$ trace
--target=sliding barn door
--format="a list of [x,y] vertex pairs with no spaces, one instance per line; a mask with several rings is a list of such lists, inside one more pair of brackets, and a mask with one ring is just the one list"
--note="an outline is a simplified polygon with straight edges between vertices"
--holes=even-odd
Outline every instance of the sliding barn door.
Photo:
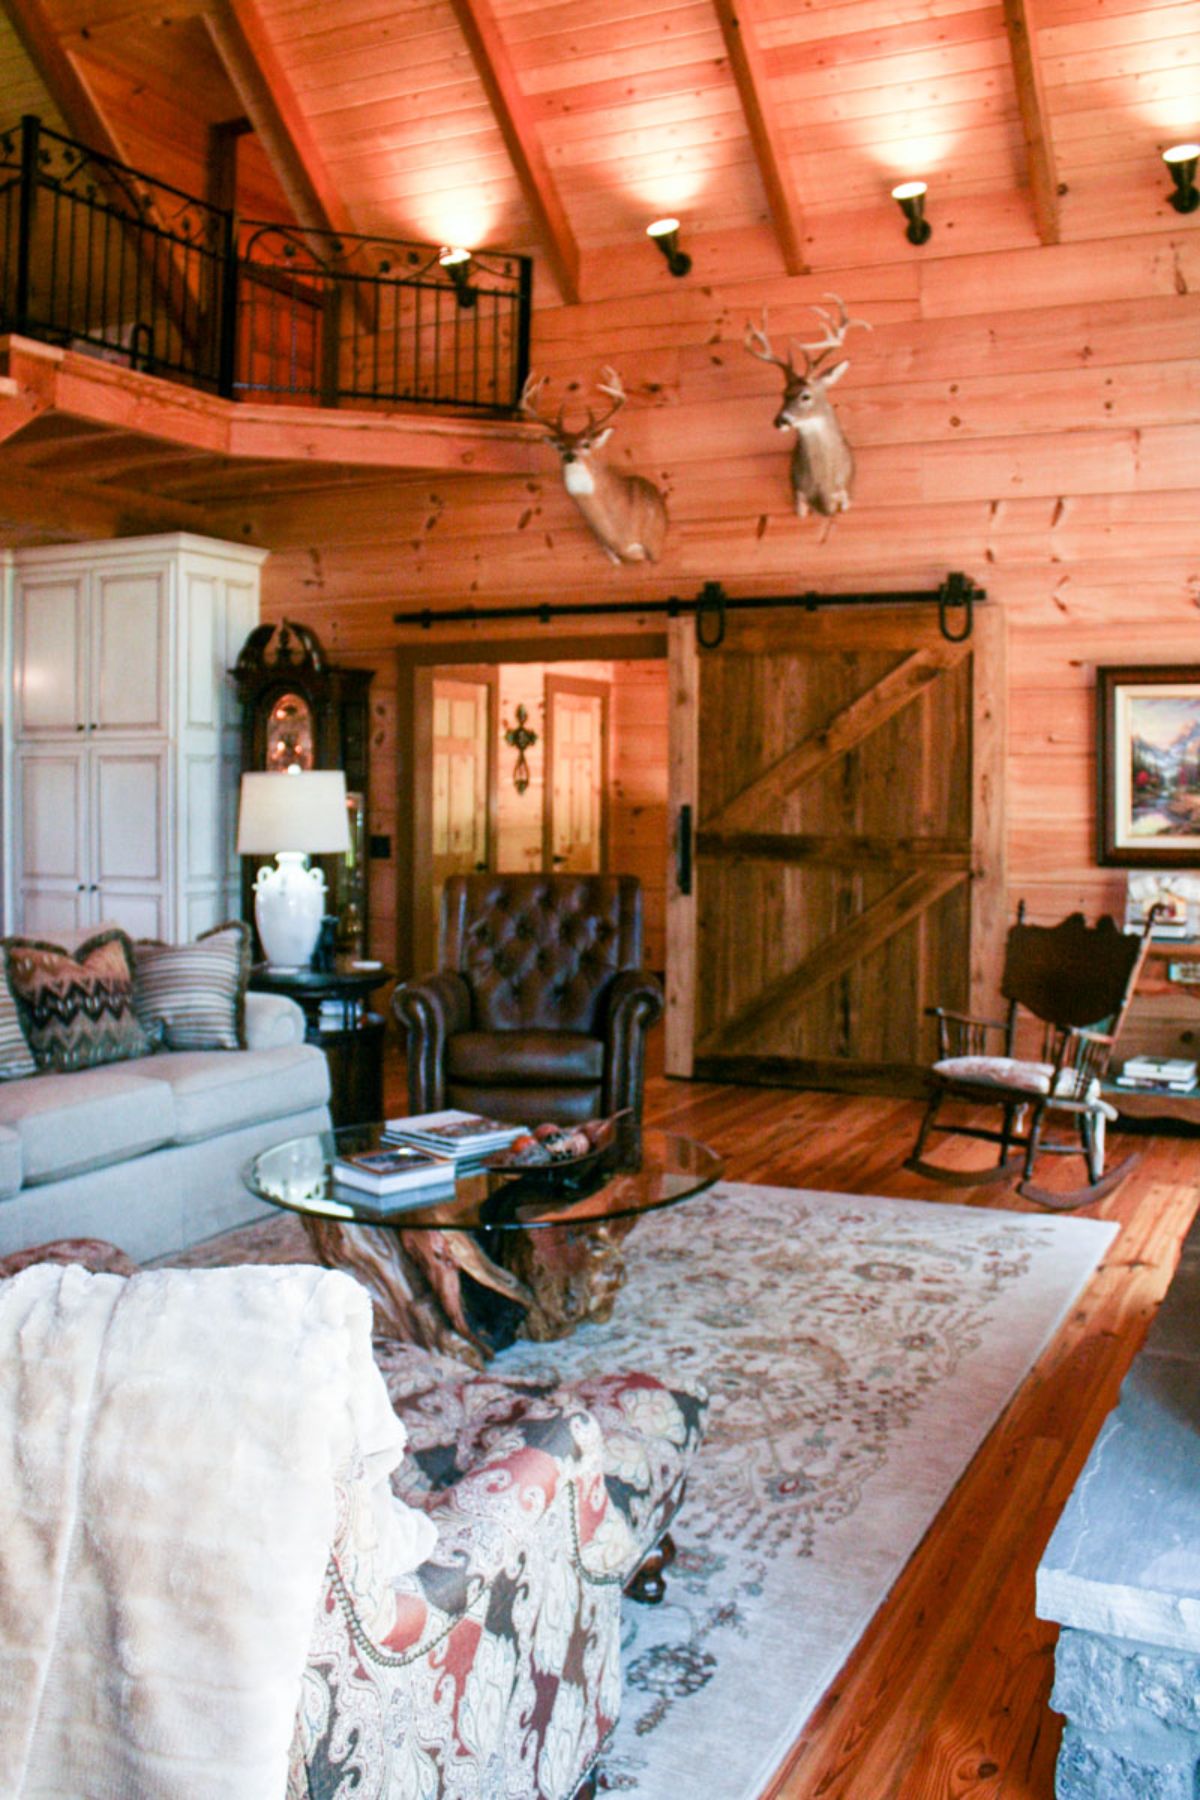
[[997,612],[978,608],[973,636],[961,646],[945,642],[930,608],[731,614],[724,643],[712,651],[697,648],[690,621],[677,621],[672,635],[672,792],[676,847],[669,902],[667,1069],[679,1075],[873,1091],[916,1092],[933,1044],[926,1006],[993,1009],[1003,939],[1002,798],[1002,622]]

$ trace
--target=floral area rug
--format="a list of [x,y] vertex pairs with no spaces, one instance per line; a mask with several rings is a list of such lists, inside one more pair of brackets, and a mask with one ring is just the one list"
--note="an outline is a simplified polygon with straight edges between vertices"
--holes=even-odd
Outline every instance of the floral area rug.
[[[622,1717],[603,1764],[602,1789],[644,1800],[756,1800],[848,1655],[998,1415],[1055,1331],[1115,1235],[1114,1224],[929,1203],[723,1184],[706,1195],[640,1221],[627,1243],[628,1278],[611,1319],[553,1345],[514,1345],[494,1365],[505,1374],[565,1381],[626,1366],[704,1380],[712,1397],[709,1426],[674,1533],[680,1551],[661,1607],[626,1606]],[[288,1260],[308,1253],[298,1224],[281,1218],[229,1234],[189,1254],[186,1261]]]

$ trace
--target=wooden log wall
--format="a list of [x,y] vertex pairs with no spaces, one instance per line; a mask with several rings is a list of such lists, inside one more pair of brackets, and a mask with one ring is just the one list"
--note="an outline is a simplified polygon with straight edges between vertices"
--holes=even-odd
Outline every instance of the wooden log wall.
[[[925,251],[907,249],[897,220],[859,219],[841,265],[809,278],[784,278],[765,233],[730,242],[720,271],[702,241],[693,277],[680,283],[633,252],[609,256],[604,278],[617,298],[537,313],[533,366],[551,377],[548,404],[614,362],[632,395],[607,449],[615,461],[653,477],[667,492],[672,529],[661,564],[612,568],[592,541],[562,487],[551,450],[537,476],[411,479],[334,497],[267,500],[230,515],[232,531],[249,521],[276,550],[266,568],[266,607],[312,621],[332,646],[385,661],[396,643],[429,639],[391,624],[393,609],[532,601],[621,601],[693,594],[710,578],[737,595],[933,586],[955,568],[981,582],[1009,625],[1007,828],[1010,904],[1023,894],[1036,918],[1122,905],[1123,875],[1098,868],[1094,844],[1093,668],[1099,663],[1200,661],[1200,428],[1200,223],[1158,209],[1138,235],[1041,247],[1004,201],[996,203],[991,251],[975,217],[963,218],[978,249],[952,255],[952,215]],[[848,339],[852,368],[833,396],[859,464],[853,509],[833,522],[795,519],[787,474],[791,440],[771,429],[780,377],[741,349],[743,327],[765,307],[776,339],[811,329],[807,306],[832,290],[873,327]],[[438,641],[551,637],[545,626],[444,627]],[[579,632],[662,630],[658,616],[578,623]],[[568,648],[573,621],[553,625],[555,649]]]

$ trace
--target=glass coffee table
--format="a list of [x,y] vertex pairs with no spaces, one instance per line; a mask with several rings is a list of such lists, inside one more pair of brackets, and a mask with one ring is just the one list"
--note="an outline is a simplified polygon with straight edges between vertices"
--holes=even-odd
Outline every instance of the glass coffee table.
[[252,1158],[243,1175],[253,1194],[300,1216],[317,1257],[326,1267],[346,1269],[367,1286],[375,1303],[376,1331],[457,1355],[477,1366],[520,1336],[543,1341],[568,1335],[585,1319],[607,1319],[625,1275],[623,1241],[641,1216],[702,1193],[721,1177],[724,1165],[716,1152],[689,1138],[622,1121],[611,1147],[580,1165],[521,1171],[460,1167],[449,1190],[430,1196],[419,1190],[381,1199],[335,1182],[332,1167],[335,1158],[382,1147],[382,1125],[356,1127],[290,1139]]

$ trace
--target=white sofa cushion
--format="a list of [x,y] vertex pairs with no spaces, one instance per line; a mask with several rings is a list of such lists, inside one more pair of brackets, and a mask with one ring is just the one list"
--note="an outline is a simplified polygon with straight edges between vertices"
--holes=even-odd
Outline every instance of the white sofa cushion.
[[195,1051],[156,1055],[151,1066],[155,1082],[167,1084],[174,1098],[174,1142],[185,1145],[251,1124],[321,1106],[329,1097],[329,1070],[322,1051],[302,1044],[279,1049],[241,1052]]
[[25,1186],[42,1183],[128,1159],[174,1141],[175,1113],[171,1088],[148,1073],[157,1069],[157,1060],[135,1064],[114,1064],[62,1073],[46,1073],[0,1084],[0,1124],[8,1127],[20,1138]]
[[23,1163],[21,1141],[18,1134],[10,1129],[0,1126],[0,1199],[8,1198],[20,1191],[23,1177]]

